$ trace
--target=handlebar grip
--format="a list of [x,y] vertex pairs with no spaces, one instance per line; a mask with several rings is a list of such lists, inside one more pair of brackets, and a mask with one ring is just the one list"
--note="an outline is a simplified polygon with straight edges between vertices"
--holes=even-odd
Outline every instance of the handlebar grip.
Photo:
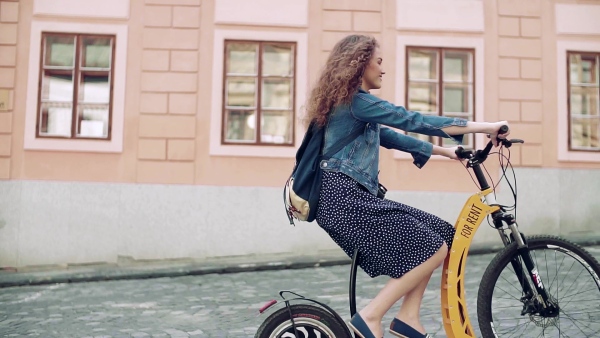
[[464,148],[460,146],[455,150],[455,154],[456,154],[458,158],[465,159],[469,159],[473,154],[473,150],[471,149],[464,149]]
[[464,150],[463,147],[459,146],[458,146],[455,151],[455,154],[460,158],[463,151]]
[[[488,155],[491,150],[492,146],[493,146],[492,141],[489,141],[485,148],[478,154],[479,157],[484,160],[486,159]],[[509,131],[509,127],[506,125],[502,125],[504,126],[501,126],[498,132],[498,134],[504,134],[508,132]],[[501,141],[501,139],[497,137],[498,141]],[[489,134],[488,137],[490,136]]]

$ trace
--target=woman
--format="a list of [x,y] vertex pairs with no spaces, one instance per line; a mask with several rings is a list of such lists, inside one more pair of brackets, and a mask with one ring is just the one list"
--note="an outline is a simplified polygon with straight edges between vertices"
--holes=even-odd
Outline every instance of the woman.
[[394,105],[369,94],[369,90],[381,88],[383,71],[381,54],[377,41],[370,36],[351,35],[338,42],[332,51],[317,84],[310,95],[307,107],[309,121],[314,121],[320,126],[326,128],[324,152],[355,128],[364,128],[364,132],[329,160],[320,164],[324,171],[316,221],[350,257],[355,248],[359,249],[359,265],[371,277],[386,275],[392,278],[370,303],[352,318],[350,325],[357,335],[364,338],[383,337],[381,322],[384,314],[402,297],[402,306],[390,326],[390,332],[400,337],[426,337],[424,327],[420,324],[419,311],[423,295],[432,272],[442,264],[452,243],[454,229],[452,225],[435,216],[403,204],[377,197],[378,179],[379,146],[412,153],[416,167],[422,167],[432,154],[457,159],[454,148],[440,147],[381,126],[385,125],[411,132],[462,140],[462,135],[468,133],[488,133],[495,142],[501,125],[508,125],[505,121],[496,123],[468,122],[463,119],[422,115]]

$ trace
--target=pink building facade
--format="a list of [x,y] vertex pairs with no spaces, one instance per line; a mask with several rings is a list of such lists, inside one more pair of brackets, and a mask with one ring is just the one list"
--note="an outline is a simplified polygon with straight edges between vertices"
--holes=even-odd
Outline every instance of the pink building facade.
[[[26,0],[0,2],[0,267],[118,262],[120,258],[146,259],[201,258],[286,252],[303,253],[337,248],[315,223],[290,228],[284,213],[280,193],[294,162],[293,157],[303,135],[303,109],[308,93],[333,45],[348,33],[375,35],[381,45],[386,75],[377,96],[427,114],[465,117],[477,121],[509,120],[513,136],[527,142],[511,148],[511,162],[516,168],[519,192],[519,220],[524,232],[584,236],[598,235],[600,172],[600,2],[592,0],[294,0],[288,1],[266,0]],[[464,168],[456,162],[433,158],[420,170],[405,153],[382,150],[380,180],[390,189],[389,197],[438,214],[453,223],[467,197],[477,190]],[[482,228],[475,238],[480,244],[497,240],[494,230]],[[499,201],[513,204],[507,185],[499,186]],[[494,181],[500,177],[497,162],[487,165]],[[465,141],[477,148],[486,142],[480,135]]]

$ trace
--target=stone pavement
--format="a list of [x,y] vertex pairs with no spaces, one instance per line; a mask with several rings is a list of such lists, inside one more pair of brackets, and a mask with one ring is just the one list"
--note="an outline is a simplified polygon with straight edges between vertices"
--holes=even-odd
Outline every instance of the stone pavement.
[[[222,274],[206,274],[144,279],[113,280],[100,282],[47,284],[17,287],[7,287],[0,289],[0,337],[36,336],[41,337],[253,337],[258,327],[268,314],[257,316],[259,308],[269,299],[278,299],[278,290],[291,290],[326,303],[335,309],[345,320],[349,319],[347,288],[348,284],[349,265],[336,265],[299,269],[280,269],[268,271],[268,264],[263,264],[263,270]],[[434,275],[425,293],[422,313],[423,325],[436,337],[445,337],[441,323],[439,298],[440,273],[439,269]],[[493,254],[481,254],[469,256],[465,287],[473,326],[478,330],[476,315],[476,296],[480,279]],[[386,281],[386,277],[371,279],[358,269],[357,306],[362,307],[373,297]],[[600,246],[586,248],[600,260]],[[395,311],[390,311],[383,322],[385,326],[391,319]],[[309,265],[308,260],[298,260],[296,268],[302,264]],[[38,273],[37,278],[41,281],[43,273]],[[294,264],[288,261],[277,265]]]

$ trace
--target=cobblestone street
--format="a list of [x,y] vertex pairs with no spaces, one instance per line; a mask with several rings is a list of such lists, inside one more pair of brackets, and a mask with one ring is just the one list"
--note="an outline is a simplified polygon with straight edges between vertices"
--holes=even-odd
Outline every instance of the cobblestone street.
[[[48,337],[253,337],[266,315],[256,316],[260,307],[268,300],[278,298],[278,291],[288,289],[324,302],[334,308],[345,320],[349,319],[347,288],[348,284],[349,265],[292,270],[266,271],[167,278],[48,285],[4,288],[0,290],[0,337],[36,336]],[[440,268],[430,283],[425,295],[422,314],[423,323],[427,330],[436,337],[445,337],[440,316]],[[468,262],[466,289],[472,323],[479,335],[475,311],[478,286],[483,272],[494,255],[472,255]],[[361,309],[388,279],[383,277],[371,279],[359,270],[358,276],[357,305]],[[387,326],[398,306],[387,314],[383,325]],[[600,247],[588,247],[596,258],[600,258]]]

